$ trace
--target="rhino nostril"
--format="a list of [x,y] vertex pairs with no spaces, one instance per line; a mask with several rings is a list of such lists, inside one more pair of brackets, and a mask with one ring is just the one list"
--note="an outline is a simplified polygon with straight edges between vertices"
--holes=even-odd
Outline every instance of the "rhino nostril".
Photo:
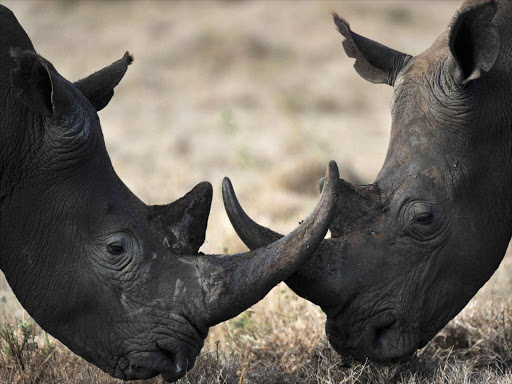
[[188,359],[181,348],[173,342],[168,340],[157,342],[161,354],[165,357],[167,361],[166,368],[160,371],[163,380],[169,382],[173,382],[179,379],[185,375],[188,369],[190,369],[193,364],[191,366]]
[[174,382],[184,376],[186,372],[186,368],[178,361],[176,361],[176,357],[173,358],[168,355],[166,356],[173,362],[172,364],[173,366],[171,370],[161,372],[161,375],[164,381],[169,382]]
[[377,348],[382,347],[390,337],[393,331],[393,327],[396,323],[396,319],[392,318],[394,319],[389,319],[380,324],[374,328],[374,347]]

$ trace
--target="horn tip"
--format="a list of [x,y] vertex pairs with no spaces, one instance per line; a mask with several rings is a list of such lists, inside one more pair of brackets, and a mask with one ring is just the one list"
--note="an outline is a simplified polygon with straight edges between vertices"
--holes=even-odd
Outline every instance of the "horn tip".
[[213,192],[213,187],[211,183],[207,181],[202,181],[204,182],[201,182],[195,187],[201,189],[205,191],[209,191]]
[[231,181],[228,177],[224,177],[223,181],[222,182],[222,190],[223,194],[228,193],[226,192],[231,192],[232,194],[233,188]]
[[331,160],[329,163],[326,174],[326,179],[337,180],[339,177],[339,170],[337,164],[334,160]]
[[189,193],[191,193],[195,195],[208,200],[211,201],[213,194],[213,188],[210,182],[206,181],[203,181],[196,185]]

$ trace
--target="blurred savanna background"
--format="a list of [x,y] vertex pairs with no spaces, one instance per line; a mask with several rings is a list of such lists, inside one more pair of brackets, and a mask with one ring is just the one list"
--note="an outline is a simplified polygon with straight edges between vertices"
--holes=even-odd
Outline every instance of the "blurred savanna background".
[[[231,226],[222,206],[221,183],[223,176],[230,176],[243,206],[255,220],[278,231],[289,232],[311,211],[318,197],[318,182],[331,158],[338,162],[342,178],[358,183],[370,183],[377,175],[387,151],[390,128],[390,87],[367,83],[357,75],[341,47],[342,38],[336,31],[329,12],[336,11],[347,18],[355,31],[413,55],[425,50],[450,21],[459,1],[173,1],[0,1],[16,14],[40,54],[50,60],[61,74],[73,82],[113,62],[129,50],[136,58],[108,107],[100,113],[106,143],[116,171],[133,192],[149,204],[165,204],[182,196],[200,181],[209,180],[215,189],[206,242],[201,251],[211,253],[233,253],[246,250]],[[320,309],[297,296],[281,283],[263,301],[237,317],[212,329],[195,367],[180,383],[512,383],[511,259],[507,256],[496,273],[465,310],[408,363],[382,365],[341,359],[327,344],[323,328],[325,318]],[[38,327],[22,309],[2,275],[0,287],[0,383],[114,383],[119,382],[77,357]]]

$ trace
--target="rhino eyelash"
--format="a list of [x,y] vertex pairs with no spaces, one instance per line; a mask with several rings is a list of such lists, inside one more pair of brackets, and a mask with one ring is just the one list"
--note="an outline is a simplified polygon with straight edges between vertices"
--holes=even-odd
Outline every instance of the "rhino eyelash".
[[418,216],[415,221],[419,224],[422,225],[428,225],[432,223],[432,221],[433,215],[430,213],[423,213]]
[[126,251],[123,245],[119,243],[108,244],[107,249],[108,253],[109,253],[114,256],[118,256],[126,252]]

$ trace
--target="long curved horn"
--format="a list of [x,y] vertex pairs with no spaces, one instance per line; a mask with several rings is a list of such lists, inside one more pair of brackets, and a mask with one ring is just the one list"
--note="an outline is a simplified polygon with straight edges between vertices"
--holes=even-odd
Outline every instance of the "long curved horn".
[[[350,224],[365,217],[370,222],[377,212],[381,212],[384,209],[380,192],[377,186],[373,184],[367,185],[354,185],[342,179],[338,179],[336,187],[337,197],[337,206],[335,214],[330,225],[330,229],[332,238],[343,237],[344,233],[350,232]],[[283,237],[284,236],[270,229],[260,225],[250,218],[241,206],[234,191],[233,187],[229,179],[225,179],[222,187],[224,205],[231,223],[240,238],[250,250],[263,247]],[[320,190],[322,193],[325,181],[325,177],[319,181]]]
[[251,250],[267,246],[285,236],[270,229],[260,225],[250,218],[241,206],[238,200],[231,182],[229,178],[223,179],[222,192],[225,209],[229,219],[233,227],[240,238],[248,248]]
[[319,201],[313,212],[305,219],[303,223],[288,235],[265,247],[247,253],[235,255],[205,255],[198,258],[198,265],[205,301],[205,322],[208,327],[235,316],[260,300],[277,284],[296,271],[308,256],[312,254],[324,238],[336,207],[336,185],[339,175],[336,163],[331,161],[328,168],[324,188]]

